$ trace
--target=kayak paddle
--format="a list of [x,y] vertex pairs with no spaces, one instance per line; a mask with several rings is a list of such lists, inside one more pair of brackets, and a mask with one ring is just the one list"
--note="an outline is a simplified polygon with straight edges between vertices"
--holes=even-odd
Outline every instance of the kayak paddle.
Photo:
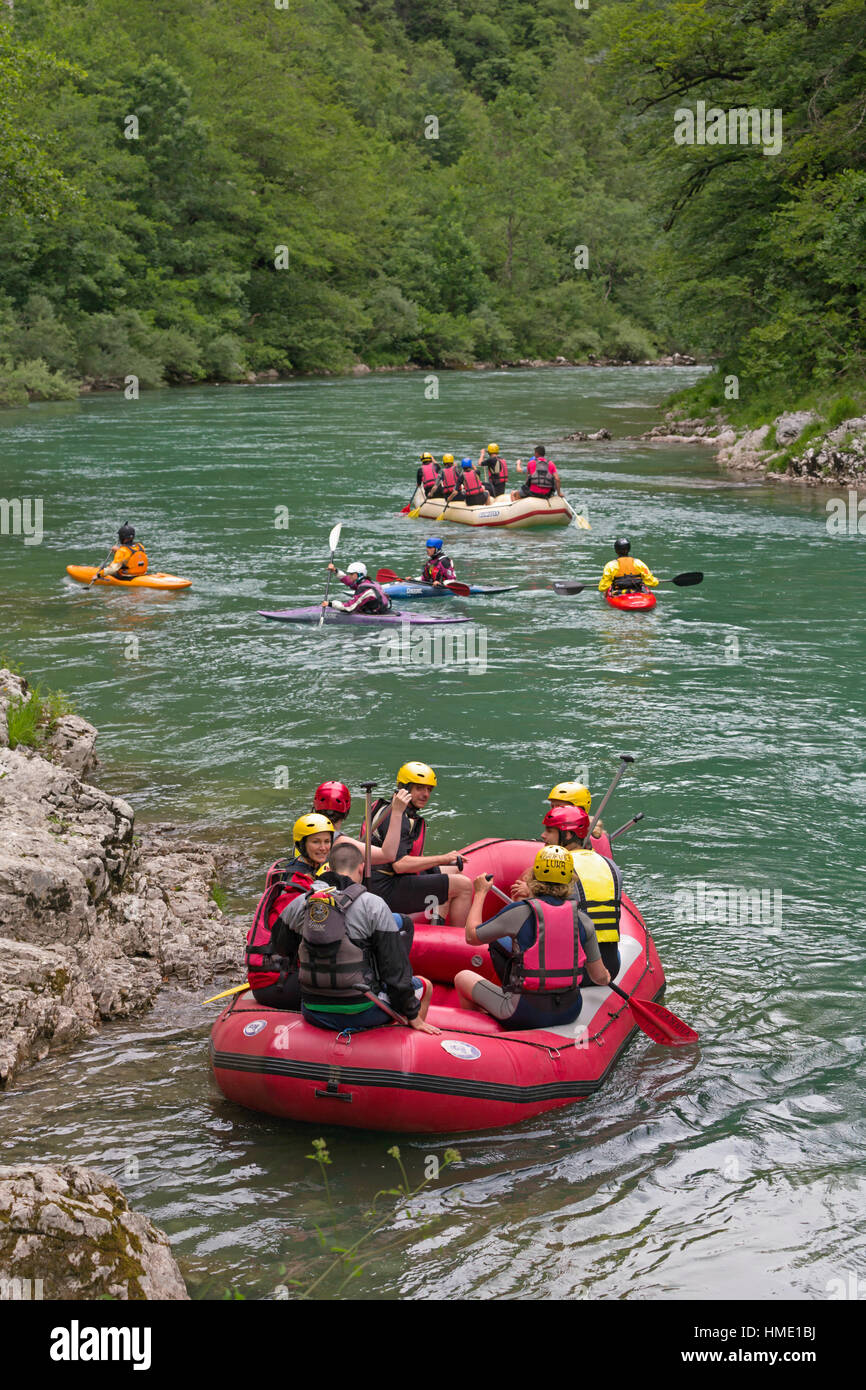
[[668,582],[680,587],[694,586],[701,583],[704,578],[703,572],[697,571],[685,572],[671,577],[659,579],[659,582]]
[[644,813],[641,812],[625,823],[609,836],[609,840],[611,843],[618,837],[624,833],[633,826],[640,822],[644,817]]
[[635,760],[632,755],[620,755],[620,764],[610,786],[592,820],[587,834],[583,842],[583,848],[591,848],[592,833],[617,785],[622,776],[627,769]]
[[699,1041],[699,1034],[664,1006],[646,1001],[640,1001],[631,996],[611,981],[607,986],[627,1003],[634,1021],[651,1039],[665,1046],[685,1046]]
[[559,594],[577,594],[583,591],[586,585],[576,582],[554,581],[552,585],[553,590]]
[[[330,560],[329,563],[333,564],[335,553],[339,542],[342,523],[337,523],[330,532],[329,541]],[[329,594],[331,579],[331,571],[329,567],[326,590],[325,603],[327,605]],[[320,616],[318,626],[321,627],[324,623],[325,611],[325,607],[323,607]]]
[[[376,579],[379,584],[392,583],[426,583],[426,581],[411,579],[401,580],[397,574],[389,569],[381,569],[377,572]],[[449,588],[456,596],[467,597],[471,595],[471,589],[469,585],[455,580],[444,581],[444,587]]]
[[86,586],[88,589],[101,575],[103,569],[111,560],[114,553],[114,548],[112,550],[103,562],[101,566],[97,568],[93,576]]
[[[627,1002],[633,1019],[637,1026],[653,1040],[667,1046],[682,1046],[699,1041],[699,1035],[669,1010],[663,1006],[649,1002],[636,1000],[610,980],[607,987]],[[514,905],[511,899],[491,882],[490,890],[509,906]]]
[[[680,587],[684,587],[696,585],[702,582],[704,577],[703,572],[693,571],[658,580],[661,582],[668,582]],[[586,587],[594,587],[597,581],[587,580],[582,582],[576,581],[554,581],[552,585],[555,592],[562,594],[576,594]]]

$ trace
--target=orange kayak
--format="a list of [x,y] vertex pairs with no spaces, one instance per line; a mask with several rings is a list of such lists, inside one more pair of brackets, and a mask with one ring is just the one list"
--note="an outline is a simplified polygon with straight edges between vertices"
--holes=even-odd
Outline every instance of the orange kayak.
[[[153,572],[127,580],[121,580],[111,576],[103,576],[96,580],[96,584],[106,584],[126,588],[144,588],[164,590],[184,589],[191,586],[192,580],[161,572]],[[89,583],[97,572],[97,567],[80,565],[68,565],[65,570],[75,580],[81,583]]]

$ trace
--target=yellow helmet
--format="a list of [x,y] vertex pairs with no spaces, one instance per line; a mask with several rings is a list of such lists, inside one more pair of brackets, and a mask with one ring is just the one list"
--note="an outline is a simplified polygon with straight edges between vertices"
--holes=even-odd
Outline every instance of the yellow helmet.
[[578,807],[582,807],[589,812],[591,808],[591,794],[589,788],[579,782],[561,782],[552,788],[548,796],[549,801],[563,802]]
[[315,834],[328,832],[334,835],[334,828],[330,820],[323,815],[316,813],[309,813],[297,819],[293,826],[293,839],[295,848],[299,848],[306,837]]
[[537,853],[533,867],[533,875],[537,880],[562,884],[569,884],[574,874],[574,863],[571,853],[562,846],[547,846]]
[[443,464],[454,464],[454,456],[451,454],[443,454],[442,461]]
[[397,774],[397,785],[399,786],[413,783],[433,787],[437,786],[437,779],[433,770],[427,765],[417,761],[410,761],[400,767]]
[[421,453],[420,458],[421,462],[432,462],[433,458],[432,454],[428,451],[426,451]]
[[494,455],[499,453],[499,447],[497,443],[492,443],[487,446],[487,453]]

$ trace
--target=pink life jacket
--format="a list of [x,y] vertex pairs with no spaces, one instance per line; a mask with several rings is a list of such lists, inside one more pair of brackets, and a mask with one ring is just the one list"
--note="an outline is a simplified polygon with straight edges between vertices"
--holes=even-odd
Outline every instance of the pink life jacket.
[[543,903],[538,899],[527,899],[535,917],[536,939],[533,945],[512,957],[504,986],[509,992],[522,994],[551,993],[561,994],[576,990],[579,986],[586,955],[579,934],[579,903],[573,900],[554,906]]
[[421,464],[421,476],[422,486],[426,488],[435,487],[439,481],[439,474],[434,464],[429,462]]
[[504,484],[507,480],[508,474],[508,468],[506,460],[500,456],[497,455],[492,465],[488,457],[485,464],[488,472],[488,477],[491,482],[499,481]]
[[300,894],[313,887],[313,875],[305,868],[296,868],[300,861],[296,858],[290,861],[278,860],[268,870],[265,889],[258,903],[248,935],[245,953],[248,971],[248,983],[252,989],[261,989],[279,982],[283,961],[271,951],[272,931],[277,919],[284,908]]
[[456,464],[444,466],[442,473],[442,483],[445,490],[449,492],[455,489],[458,484],[458,468]]
[[530,494],[546,497],[551,495],[555,490],[553,465],[545,458],[533,458],[527,463],[528,485]]
[[474,495],[485,490],[474,469],[466,469],[463,475],[464,491],[467,496]]

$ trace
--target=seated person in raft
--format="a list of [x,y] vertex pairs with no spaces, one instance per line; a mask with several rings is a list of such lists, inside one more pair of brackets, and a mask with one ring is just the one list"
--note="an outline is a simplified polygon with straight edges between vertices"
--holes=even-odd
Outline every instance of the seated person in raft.
[[474,894],[465,930],[467,945],[497,944],[490,952],[503,981],[501,989],[473,971],[459,971],[454,980],[461,1008],[485,1010],[510,1030],[532,1029],[564,1025],[576,1021],[582,1007],[581,980],[585,967],[593,984],[609,984],[610,976],[601,959],[592,921],[568,895],[573,873],[572,857],[564,848],[551,846],[540,850],[534,862],[529,899],[505,907],[487,922],[482,922],[484,904],[493,876],[480,874],[474,881]]
[[416,472],[416,480],[417,486],[422,487],[426,499],[437,495],[441,480],[441,468],[430,451],[424,451],[420,456],[420,464]]
[[[345,843],[353,845],[364,854],[365,846],[361,840],[355,839],[342,830],[342,826],[351,809],[351,796],[347,785],[336,781],[330,781],[320,784],[315,791],[313,801],[313,812],[326,816],[334,829],[332,844]],[[397,855],[399,848],[402,814],[412,804],[409,792],[404,788],[398,788],[387,805],[389,810],[388,831],[383,844],[379,845],[371,842],[370,853],[371,865],[384,864],[389,865]],[[414,938],[414,922],[410,916],[394,912],[395,920],[409,950]]]
[[467,456],[461,460],[460,469],[461,479],[458,491],[458,498],[465,502],[467,506],[477,506],[489,503],[490,496],[474,467],[473,460]]
[[366,565],[361,562],[355,562],[344,572],[331,562],[328,566],[329,570],[337,575],[341,582],[352,590],[352,597],[346,601],[323,599],[322,608],[328,607],[351,613],[355,612],[375,615],[387,613],[391,608],[391,601],[378,582],[369,579]]
[[113,577],[123,582],[146,574],[148,570],[148,560],[143,546],[135,540],[135,529],[127,522],[118,529],[118,544],[112,548],[112,560],[97,571],[97,576]]
[[[546,845],[558,844],[568,850],[573,860],[574,876],[569,889],[569,897],[576,898],[580,907],[592,920],[601,952],[601,960],[613,979],[617,977],[621,964],[619,948],[622,901],[622,875],[618,865],[611,859],[590,848],[584,848],[584,841],[589,834],[590,820],[585,808],[569,805],[551,806],[544,818],[541,836]],[[531,864],[511,887],[511,896],[516,900],[529,898],[534,869]],[[584,976],[582,983],[587,984],[591,982]]]
[[504,457],[500,455],[498,443],[491,443],[482,450],[477,465],[479,473],[483,465],[487,467],[487,479],[486,486],[488,491],[494,499],[504,494],[507,485],[508,465]]
[[[432,906],[447,904],[449,923],[461,929],[466,920],[472,893],[471,881],[457,869],[458,852],[452,851],[438,855],[423,855],[427,825],[421,813],[437,783],[435,772],[426,764],[410,760],[397,771],[397,788],[409,791],[410,803],[402,813],[398,851],[391,862],[373,865],[369,889],[382,897],[394,913],[430,912]],[[390,828],[391,813],[387,812],[374,826],[371,839],[374,844],[383,845]],[[377,799],[372,808],[374,818],[386,805],[385,801]],[[431,922],[439,921],[438,917],[430,916]]]
[[358,1032],[396,1022],[433,1035],[441,1031],[425,1021],[433,989],[430,981],[412,974],[408,953],[393,916],[381,898],[363,889],[364,854],[352,843],[340,842],[332,850],[330,868],[306,894],[295,899],[281,912],[274,929],[275,950],[288,959],[297,959],[303,1018],[314,1026],[338,1032]]
[[[564,805],[570,805],[584,808],[589,815],[591,811],[591,796],[590,789],[582,783],[564,781],[556,784],[547,796],[551,806]],[[599,838],[603,832],[603,822],[600,818],[594,825],[592,831],[593,838]]]
[[[518,489],[513,490],[511,494],[512,501],[529,497],[550,498],[554,492],[561,498],[562,492],[556,465],[546,457],[545,445],[537,445],[533,456],[526,465],[527,481]],[[518,459],[516,465],[516,472],[523,472],[522,460]]]

